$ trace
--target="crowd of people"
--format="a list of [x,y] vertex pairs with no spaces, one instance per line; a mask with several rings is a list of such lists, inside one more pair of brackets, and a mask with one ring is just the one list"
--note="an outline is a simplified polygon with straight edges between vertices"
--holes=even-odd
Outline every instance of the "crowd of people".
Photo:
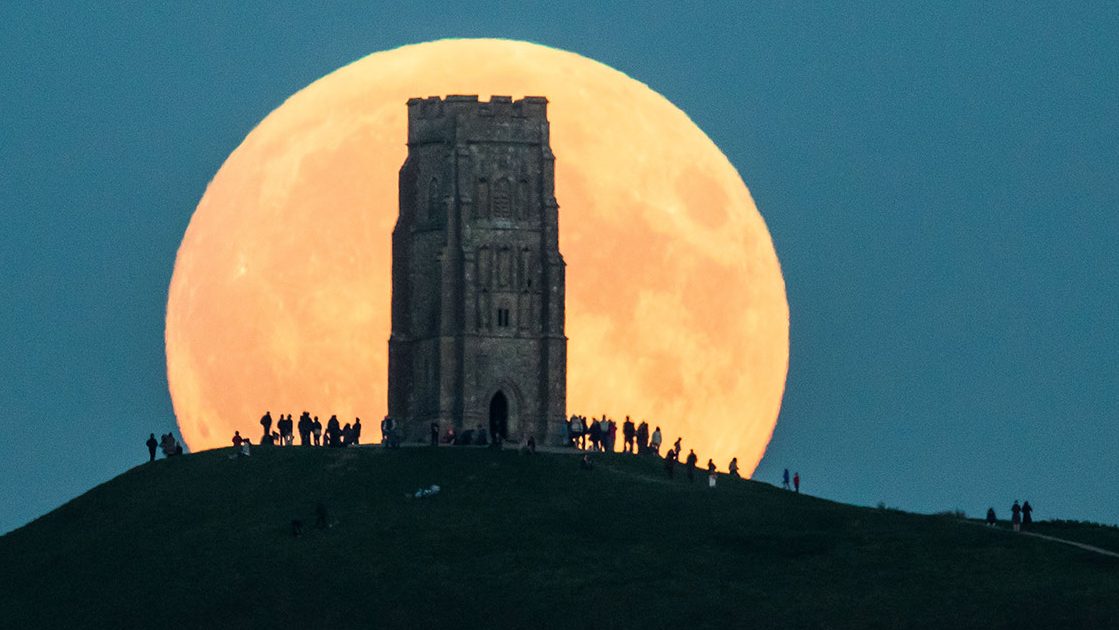
[[157,442],[153,432],[146,443],[149,453],[149,461],[155,461],[157,449],[161,449],[165,457],[170,457],[183,454],[183,447],[171,433],[163,434]]
[[[1011,506],[1011,522],[1012,528],[1015,532],[1019,532],[1023,527],[1031,525],[1033,522],[1032,515],[1033,509],[1028,500],[1021,504],[1016,499]],[[994,508],[990,507],[987,512],[986,517],[986,524],[992,527],[997,526],[998,520]]]
[[[589,418],[579,415],[573,415],[566,420],[564,442],[572,447],[595,452],[615,452],[618,424],[604,414],[601,418]],[[624,453],[643,454],[651,453],[659,455],[662,439],[661,427],[656,427],[650,434],[648,422],[643,421],[636,425],[627,415],[621,426]]]
[[[336,415],[331,416],[324,427],[318,417],[304,411],[296,422],[290,413],[274,420],[269,410],[259,420],[262,430],[261,445],[293,446],[298,433],[300,446],[343,447],[360,445],[362,427],[360,417],[352,423],[341,424]],[[570,447],[587,451],[581,460],[583,468],[591,468],[590,452],[616,452],[617,422],[604,414],[599,419],[573,414],[565,423],[564,443]],[[648,422],[636,423],[627,415],[621,425],[623,453],[660,456],[663,436],[660,426],[655,426],[651,432]],[[501,446],[504,440],[503,435],[491,435],[482,424],[460,431],[451,426],[441,433],[439,423],[430,424],[430,445],[435,446],[442,444],[461,446]],[[183,448],[169,432],[156,441],[153,433],[148,441],[150,460],[154,461],[157,447],[161,447],[166,456],[181,454]],[[400,447],[401,437],[397,421],[387,415],[380,423],[381,444],[387,448]],[[666,474],[672,479],[681,457],[683,437],[678,437],[663,457]],[[694,481],[699,459],[694,450],[690,449],[683,463],[688,481]],[[249,456],[250,439],[235,431],[231,441],[239,456]],[[712,458],[707,460],[708,485],[715,487],[717,479],[717,468]],[[519,446],[522,451],[536,452],[536,444],[534,436],[526,435]],[[732,458],[728,466],[728,476],[740,477],[737,458]],[[800,487],[799,472],[791,477],[794,490],[799,493]],[[790,489],[790,471],[784,469],[783,488]],[[1021,513],[1016,502],[1015,519]],[[1025,518],[1029,522],[1028,509]]]
[[267,410],[258,423],[262,426],[261,445],[294,446],[295,434],[298,434],[301,446],[343,447],[360,444],[362,427],[360,418],[355,418],[354,424],[347,423],[343,426],[335,414],[331,416],[324,427],[318,416],[313,416],[305,410],[296,423],[291,414],[281,415],[275,421]]

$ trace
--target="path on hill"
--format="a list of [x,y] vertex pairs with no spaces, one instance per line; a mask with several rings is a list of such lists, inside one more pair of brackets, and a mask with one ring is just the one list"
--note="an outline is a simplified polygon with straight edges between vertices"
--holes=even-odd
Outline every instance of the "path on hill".
[[1102,555],[1119,558],[1119,553],[1090,545],[1069,540],[1027,531],[1023,531],[1018,533],[1050,541],[1073,546],[1088,551]]
[[[1098,547],[1070,540],[1028,531],[1021,531],[1017,534],[1029,536],[1049,541],[1072,546],[1094,553],[1105,556],[1119,558],[1119,553]],[[984,523],[972,521],[960,521],[969,524],[984,527],[988,529],[995,529],[1000,532],[1012,534],[1015,532],[1000,527],[998,528],[988,528]]]

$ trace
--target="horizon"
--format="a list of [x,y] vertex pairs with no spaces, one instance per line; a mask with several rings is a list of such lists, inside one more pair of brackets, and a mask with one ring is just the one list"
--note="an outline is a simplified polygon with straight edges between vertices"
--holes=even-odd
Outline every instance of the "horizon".
[[960,509],[977,518],[992,505],[1001,516],[1015,499],[1031,501],[1038,517],[1119,524],[1113,445],[1119,442],[1118,281],[1119,255],[1109,240],[1118,231],[1119,79],[1109,66],[1119,51],[1119,6],[1096,3],[1057,11],[1007,3],[998,7],[722,7],[708,11],[644,12],[637,22],[628,7],[583,5],[577,15],[551,6],[491,23],[488,10],[397,8],[392,17],[360,4],[261,11],[263,4],[232,7],[0,7],[1,99],[8,119],[0,147],[0,204],[8,221],[0,242],[7,270],[0,280],[9,308],[0,318],[7,362],[0,369],[0,492],[0,533],[8,533],[147,459],[143,441],[173,424],[164,351],[164,317],[172,268],[187,224],[215,172],[252,129],[292,94],[334,70],[378,51],[449,37],[496,37],[538,42],[604,63],[651,87],[681,109],[711,138],[741,175],[770,231],[785,279],[790,315],[790,366],[776,429],[753,479],[775,484],[784,468],[800,471],[806,493],[845,503],[931,513]]

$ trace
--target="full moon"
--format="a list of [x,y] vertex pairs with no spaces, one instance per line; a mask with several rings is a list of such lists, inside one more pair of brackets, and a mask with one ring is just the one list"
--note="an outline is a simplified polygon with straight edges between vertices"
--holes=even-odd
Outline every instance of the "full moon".
[[228,445],[234,429],[256,439],[263,411],[362,419],[371,442],[387,407],[387,342],[390,330],[391,234],[398,212],[398,172],[406,156],[406,102],[409,98],[460,94],[547,97],[559,205],[560,249],[567,263],[568,414],[644,420],[662,429],[666,445],[683,436],[683,447],[725,469],[732,456],[749,475],[763,455],[777,421],[788,368],[788,306],[780,266],[768,230],[736,168],[686,114],[652,89],[616,70],[576,54],[526,42],[476,39],[436,41],[375,53],[328,74],[290,97],[255,127],[218,170],[196,208],[177,255],[168,298],[165,336],[169,390],[183,438],[193,451]]

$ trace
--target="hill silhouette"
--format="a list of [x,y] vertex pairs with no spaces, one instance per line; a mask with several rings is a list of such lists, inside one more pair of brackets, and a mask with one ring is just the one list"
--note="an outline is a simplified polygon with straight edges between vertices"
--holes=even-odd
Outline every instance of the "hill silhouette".
[[[1119,560],[950,518],[849,506],[784,491],[765,484],[721,477],[717,489],[686,481],[681,467],[671,481],[655,459],[622,455],[598,456],[593,470],[583,471],[571,455],[449,448],[359,449],[256,448],[250,458],[232,458],[229,448],[140,465],[0,539],[0,626],[16,628],[290,628],[511,628],[566,627],[574,628],[1119,627]],[[1081,527],[1096,545],[1112,539],[1113,530]],[[315,528],[317,502],[326,504],[333,527]],[[440,484],[435,497],[411,498],[415,489]],[[291,520],[304,522],[303,536],[292,536]]]

